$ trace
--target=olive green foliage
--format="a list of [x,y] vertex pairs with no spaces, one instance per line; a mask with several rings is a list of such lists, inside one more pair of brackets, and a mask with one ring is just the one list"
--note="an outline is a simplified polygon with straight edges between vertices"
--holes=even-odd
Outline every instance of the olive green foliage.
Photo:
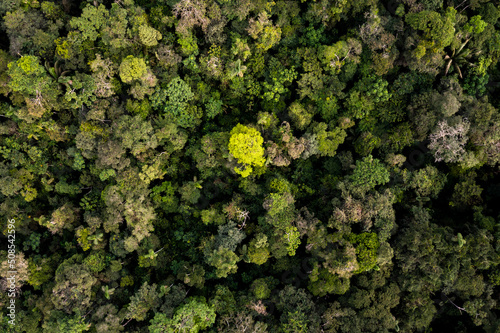
[[227,277],[229,274],[233,274],[237,272],[237,265],[236,265],[239,260],[238,256],[234,252],[227,248],[221,246],[216,250],[213,251],[207,258],[207,263],[212,266],[216,267],[216,274],[219,278],[223,277]]
[[351,241],[354,245],[355,243],[357,260],[359,264],[358,273],[363,272],[372,269],[376,266],[377,262],[377,257],[379,246],[380,246],[377,235],[376,233],[362,233],[364,234],[355,235],[353,234],[349,236],[349,241]]
[[98,6],[93,6],[89,4],[83,9],[81,16],[72,18],[70,22],[71,27],[80,30],[82,34],[82,38],[87,39],[94,41],[98,38],[101,32],[101,28],[105,25],[109,15],[108,11],[102,3]]
[[120,65],[119,69],[119,73],[120,77],[123,82],[128,83],[139,79],[145,75],[147,71],[147,66],[142,58],[137,58],[131,55],[123,59]]
[[[500,111],[500,9],[497,1],[261,0],[0,0],[0,287],[0,332],[100,332],[354,333],[361,332],[497,332],[500,327],[498,289],[500,282]],[[10,324],[8,301],[15,298],[15,325]]]
[[449,7],[446,12],[442,15],[434,11],[425,10],[418,13],[410,13],[405,16],[405,20],[412,28],[422,32],[424,37],[417,47],[415,56],[419,58],[426,54],[425,53],[429,51],[427,45],[431,46],[437,49],[441,49],[451,44],[455,32],[454,25],[456,10],[450,7]]
[[389,180],[390,175],[386,167],[378,159],[374,159],[373,156],[369,155],[361,160],[356,160],[356,166],[350,178],[353,186],[358,186],[364,188],[370,189],[378,185],[382,184],[386,184]]
[[139,27],[139,36],[142,44],[143,44],[150,47],[155,46],[158,44],[158,40],[162,40],[162,36],[160,32],[153,28],[147,25],[144,24]]
[[152,107],[163,111],[168,115],[172,116],[175,122],[182,127],[193,127],[196,123],[197,119],[201,118],[200,110],[195,106],[189,103],[194,96],[190,86],[183,80],[179,77],[176,77],[169,82],[164,88],[157,88],[152,97]]
[[149,327],[149,332],[165,332],[165,330],[175,332],[184,332],[197,333],[212,326],[215,321],[216,315],[213,307],[208,305],[203,297],[191,297],[186,303],[177,309],[172,319],[168,319],[163,313],[157,313],[151,321],[151,325]]
[[486,29],[487,24],[486,22],[482,20],[480,15],[476,15],[472,17],[471,17],[469,21],[464,27],[464,30],[470,33],[479,34],[484,31],[485,27]]

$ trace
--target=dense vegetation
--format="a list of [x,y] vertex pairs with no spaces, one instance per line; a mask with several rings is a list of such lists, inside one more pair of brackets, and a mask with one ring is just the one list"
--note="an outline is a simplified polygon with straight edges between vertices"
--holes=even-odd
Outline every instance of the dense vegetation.
[[[500,71],[500,8],[497,1],[481,0],[295,0],[87,0],[0,0],[0,214],[1,218],[0,279],[0,332],[256,332],[500,332]],[[8,324],[7,220],[16,220],[16,326]]]

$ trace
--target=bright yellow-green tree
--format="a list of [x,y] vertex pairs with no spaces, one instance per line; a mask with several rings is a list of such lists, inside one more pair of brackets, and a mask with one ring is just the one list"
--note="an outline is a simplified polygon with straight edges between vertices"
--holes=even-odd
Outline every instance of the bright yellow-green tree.
[[247,177],[253,171],[252,167],[255,166],[259,167],[264,166],[265,161],[264,157],[263,138],[258,130],[239,124],[232,129],[228,147],[230,153],[237,159],[239,163],[243,165],[245,169],[240,169],[239,167],[235,167],[234,171],[243,176],[241,177]]
[[140,79],[147,74],[147,66],[145,62],[142,58],[137,58],[131,55],[129,55],[124,59],[120,65],[119,70],[119,74],[122,81],[126,83],[130,83],[134,80]]

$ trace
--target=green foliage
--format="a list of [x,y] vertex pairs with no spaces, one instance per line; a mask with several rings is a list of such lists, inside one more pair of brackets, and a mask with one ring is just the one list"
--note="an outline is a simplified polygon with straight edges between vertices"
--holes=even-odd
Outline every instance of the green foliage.
[[183,280],[184,283],[190,286],[194,286],[197,288],[203,288],[205,280],[204,275],[205,277],[205,271],[202,266],[198,265],[191,267],[186,264],[180,269],[177,275],[177,278]]
[[76,171],[81,171],[85,166],[85,161],[83,157],[80,153],[76,153],[74,157],[73,169],[78,170]]
[[477,15],[470,18],[470,19],[464,27],[464,31],[475,34],[479,34],[483,32],[487,25],[487,23],[486,22],[482,20],[480,15]]
[[239,260],[238,256],[232,251],[222,246],[210,253],[207,259],[207,263],[212,266],[216,267],[216,276],[219,278],[227,277],[230,274],[236,273],[237,269],[237,263]]
[[[4,238],[0,252],[0,306],[16,298],[16,325],[9,325],[9,308],[0,315],[0,332],[257,332],[494,332],[497,327],[500,241],[498,166],[500,162],[499,62],[500,42],[498,3],[485,0],[446,3],[440,0],[382,2],[374,0],[256,1],[246,0],[76,1],[0,0],[3,39],[0,48],[0,223]],[[8,288],[15,270],[15,290]]]
[[348,236],[349,241],[355,244],[356,250],[356,256],[358,261],[359,267],[357,273],[359,273],[373,269],[377,264],[377,259],[378,251],[380,244],[376,233],[363,233],[358,235],[352,234]]
[[263,97],[265,100],[277,102],[280,100],[280,96],[284,94],[289,91],[286,86],[293,82],[297,77],[297,73],[294,68],[285,68],[276,58],[272,58],[270,62],[270,80],[263,82],[263,88],[264,92]]
[[258,299],[268,299],[271,295],[271,291],[272,284],[270,287],[270,285],[273,281],[269,278],[261,278],[253,281],[251,288],[255,297]]
[[119,73],[121,80],[125,83],[131,83],[132,81],[141,79],[147,72],[147,68],[146,64],[142,58],[137,58],[131,55],[130,55],[123,59],[119,67]]
[[97,252],[91,254],[84,259],[83,264],[87,266],[88,270],[93,273],[98,273],[105,269],[106,267],[106,262],[105,257],[102,252]]
[[455,18],[456,10],[450,7],[449,7],[444,17],[434,11],[425,10],[417,13],[410,13],[405,16],[405,21],[414,29],[422,31],[426,39],[434,41],[437,44],[442,48],[450,45],[454,36],[454,29],[453,27]]
[[14,91],[29,95],[38,95],[49,88],[50,80],[43,66],[40,65],[39,59],[35,56],[23,56],[15,62],[10,62],[7,67],[8,67],[7,73],[11,79],[8,83],[9,87]]
[[53,262],[53,258],[49,259],[40,257],[41,256],[36,256],[31,260],[29,260],[28,268],[29,270],[29,277],[27,282],[36,290],[40,290],[43,285],[54,278],[55,263]]
[[55,184],[55,189],[57,193],[63,194],[67,194],[74,195],[79,193],[80,191],[80,189],[78,185],[73,184],[69,184],[64,181],[61,181]]
[[287,244],[288,255],[290,256],[294,256],[297,248],[299,247],[300,243],[300,233],[299,233],[297,228],[295,227],[287,227],[285,231],[284,237]]
[[155,46],[159,43],[157,42],[162,39],[162,35],[160,32],[153,28],[147,25],[143,24],[143,25],[139,26],[139,36],[142,44],[149,47]]
[[375,81],[367,88],[366,92],[367,96],[372,97],[376,103],[388,101],[392,96],[393,95],[389,93],[387,89],[388,85],[388,82],[380,78],[379,78],[375,80],[375,77],[370,77],[371,81]]
[[150,113],[151,111],[151,106],[148,100],[146,99],[145,99],[141,101],[136,101],[129,99],[126,106],[128,111],[134,114],[140,115],[142,119],[146,119]]
[[264,157],[263,139],[260,133],[256,129],[248,127],[244,125],[238,124],[231,131],[228,147],[230,154],[236,158],[239,164],[243,164],[244,170],[236,166],[234,170],[243,177],[247,177],[252,173],[253,169],[252,167],[263,167],[265,161]]
[[99,179],[100,177],[101,181],[105,181],[110,178],[116,176],[116,173],[114,169],[105,169],[107,170],[103,170],[99,175]]
[[207,118],[212,119],[216,117],[217,115],[221,114],[223,110],[222,109],[223,101],[215,97],[211,97],[205,105],[206,109],[205,115],[206,113]]
[[278,27],[274,26],[266,26],[263,30],[259,38],[259,42],[256,44],[257,48],[261,49],[264,51],[266,51],[271,48],[279,42],[281,38],[281,29],[278,25]]
[[23,244],[23,250],[25,251],[30,250],[30,249],[38,253],[39,252],[39,248],[41,235],[37,233],[31,233],[29,237]]
[[183,35],[177,40],[181,47],[182,52],[185,56],[198,55],[199,51],[198,52],[198,47],[197,40],[195,36],[191,34],[187,35]]
[[189,104],[194,95],[189,85],[179,77],[175,77],[166,85],[165,89],[157,88],[151,99],[152,105],[153,108],[162,110],[164,112],[173,116],[177,124],[182,127],[192,127],[195,123],[197,118],[202,118],[195,106]]
[[177,309],[172,319],[170,319],[162,313],[157,313],[150,323],[149,331],[153,333],[168,332],[182,332],[197,333],[212,326],[215,321],[216,315],[213,307],[208,305],[204,297],[190,297],[186,303]]
[[432,81],[430,76],[414,72],[404,73],[398,76],[398,77],[394,82],[392,86],[392,91],[396,94],[401,95],[410,94],[415,91],[420,91],[429,87]]
[[71,77],[70,82],[71,80],[70,89],[66,92],[65,97],[66,101],[69,103],[70,107],[77,109],[82,107],[83,105],[90,106],[96,99],[94,92],[96,90],[96,86],[93,79],[90,75],[78,75]]
[[355,148],[356,152],[362,156],[366,156],[372,153],[373,149],[377,148],[379,147],[381,142],[380,138],[376,137],[372,133],[368,132],[364,132],[355,142]]
[[203,210],[201,213],[201,219],[205,224],[209,224],[213,223],[218,225],[223,224],[226,222],[224,215],[218,212],[217,211],[217,210],[213,208],[208,210]]
[[95,41],[99,37],[101,32],[101,28],[105,25],[109,17],[109,13],[106,9],[104,5],[94,6],[88,4],[83,10],[81,16],[72,18],[70,22],[70,26],[75,29],[75,28],[81,31],[83,39],[87,39],[91,41]]
[[176,211],[178,200],[175,194],[177,187],[167,180],[160,185],[153,187],[152,192],[151,190],[150,196],[154,203],[158,204],[161,208],[167,212],[172,212]]
[[267,236],[265,234],[259,233],[249,244],[246,255],[247,257],[246,261],[259,265],[266,263],[270,256],[270,252],[268,248],[269,247],[268,240]]
[[480,76],[472,74],[465,76],[463,88],[465,92],[469,95],[474,96],[483,96],[486,92],[486,86],[488,83],[490,78],[488,74],[484,74]]
[[436,198],[441,190],[444,188],[446,181],[446,177],[444,174],[440,173],[438,169],[432,166],[427,166],[426,168],[418,170],[414,173],[409,185],[412,188],[414,188],[418,198],[424,198],[428,197],[432,198]]
[[302,313],[302,312],[296,311],[288,314],[288,320],[287,322],[282,324],[282,328],[283,332],[304,333],[308,332],[307,320],[305,314]]
[[130,299],[125,318],[130,318],[134,319],[138,321],[142,321],[146,319],[146,315],[149,310],[154,309],[159,305],[159,296],[157,290],[157,285],[155,284],[150,285],[146,282],[145,282]]
[[184,184],[179,190],[182,199],[192,204],[195,204],[199,199],[201,195],[201,193],[200,189],[202,189],[201,185],[202,181],[197,181],[196,179],[193,181],[191,181]]
[[313,114],[307,111],[300,103],[296,102],[290,106],[289,113],[289,115],[292,120],[294,124],[298,129],[303,130],[309,125],[313,117]]
[[81,255],[76,255],[60,264],[56,271],[55,278],[55,284],[52,290],[52,301],[57,309],[69,312],[75,309],[84,310],[91,304],[92,286],[98,281],[88,270],[86,266],[78,263],[81,259]]
[[356,166],[352,174],[349,178],[353,186],[359,187],[367,189],[371,189],[378,185],[382,184],[386,184],[389,180],[390,173],[382,163],[378,159],[374,159],[372,155],[368,155],[368,156],[362,159],[356,161]]
[[44,328],[52,330],[54,332],[61,333],[65,332],[72,333],[80,333],[85,332],[90,330],[91,323],[86,322],[84,317],[80,314],[80,310],[73,316],[65,316],[63,312],[57,311],[55,315],[51,316],[52,321],[46,324],[48,325],[44,325]]
[[100,197],[98,193],[96,192],[92,192],[89,194],[87,194],[83,197],[82,198],[80,202],[80,207],[86,211],[90,211],[95,210],[98,206],[100,202]]
[[348,116],[353,117],[357,119],[362,119],[367,117],[374,108],[373,100],[366,95],[362,93],[358,90],[352,89],[349,94],[349,98],[345,100],[346,107],[348,111]]
[[312,134],[310,137],[312,141],[317,143],[316,153],[322,156],[327,156],[331,157],[335,156],[338,146],[343,143],[347,135],[344,129],[338,127],[328,130],[328,125],[325,123],[313,123],[310,127]]
[[454,190],[450,204],[451,206],[459,208],[465,208],[465,206],[471,206],[477,204],[481,202],[481,194],[483,190],[475,181],[474,177],[472,175],[465,180],[460,182],[455,185]]

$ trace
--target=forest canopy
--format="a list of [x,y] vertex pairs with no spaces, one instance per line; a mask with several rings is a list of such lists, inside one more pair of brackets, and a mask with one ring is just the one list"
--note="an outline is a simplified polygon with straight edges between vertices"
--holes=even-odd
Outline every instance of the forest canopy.
[[304,332],[500,332],[500,4],[487,0],[80,0],[0,0],[0,290],[0,332],[54,333],[179,332]]

